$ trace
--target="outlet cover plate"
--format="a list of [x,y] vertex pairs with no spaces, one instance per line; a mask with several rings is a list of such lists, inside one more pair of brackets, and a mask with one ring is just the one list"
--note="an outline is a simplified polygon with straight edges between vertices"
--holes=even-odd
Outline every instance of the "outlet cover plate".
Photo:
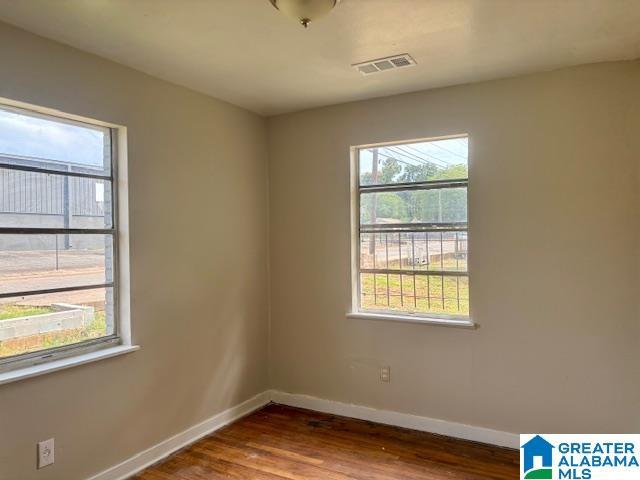
[[55,459],[55,450],[54,439],[52,438],[38,443],[38,470],[54,463]]

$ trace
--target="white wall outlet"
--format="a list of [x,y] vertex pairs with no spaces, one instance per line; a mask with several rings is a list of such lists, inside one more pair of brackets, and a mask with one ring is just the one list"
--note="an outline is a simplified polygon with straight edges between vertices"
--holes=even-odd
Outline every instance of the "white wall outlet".
[[389,383],[390,381],[390,367],[388,366],[384,366],[380,368],[380,380],[383,382]]
[[45,467],[54,463],[55,459],[54,453],[55,453],[54,439],[52,438],[38,443],[38,469]]

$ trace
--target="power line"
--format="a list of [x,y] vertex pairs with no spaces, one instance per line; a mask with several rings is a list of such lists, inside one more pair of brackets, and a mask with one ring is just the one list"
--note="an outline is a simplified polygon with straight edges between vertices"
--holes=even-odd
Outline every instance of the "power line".
[[405,160],[402,160],[393,156],[380,152],[379,151],[379,155],[383,156],[387,158],[396,160],[397,161],[406,165],[412,166],[416,166],[416,165]]
[[422,155],[424,155],[437,161],[442,163],[441,167],[442,166],[448,167],[449,165],[447,162],[441,159],[440,158],[426,152],[424,152],[416,148],[411,145],[404,145],[404,147],[420,153]]
[[[434,159],[435,161],[420,157],[412,152],[408,152],[399,146],[388,146],[384,147],[381,147],[377,149],[379,155],[388,159],[393,159],[405,165],[412,166],[412,167],[417,166],[416,164],[398,157],[399,156],[418,162],[418,165],[434,165],[438,167],[448,167],[449,165],[442,160],[425,153],[428,156]],[[396,155],[390,155],[382,150],[386,150]],[[399,152],[394,149],[400,150]],[[369,150],[373,152],[373,149]],[[418,153],[424,153],[423,151]]]
[[432,145],[440,149],[453,155],[457,156],[466,160],[467,158],[464,156],[455,152],[445,148],[446,147],[443,147],[437,143],[435,142],[430,143],[430,145]]
[[[420,161],[426,164],[434,164],[444,167],[448,166],[448,164],[442,160],[425,152],[417,151],[422,155],[424,155],[431,158],[436,161],[432,161],[426,158],[421,157],[415,154],[416,153],[409,152],[405,150],[399,146],[396,146],[400,151],[406,155],[412,155]],[[407,147],[406,145],[402,147]]]
[[400,151],[395,150],[391,147],[385,147],[386,149],[396,155],[399,155],[409,159],[411,159],[418,162],[422,164],[427,164],[428,160],[422,158],[410,153],[411,152],[406,152],[400,149],[398,150]]

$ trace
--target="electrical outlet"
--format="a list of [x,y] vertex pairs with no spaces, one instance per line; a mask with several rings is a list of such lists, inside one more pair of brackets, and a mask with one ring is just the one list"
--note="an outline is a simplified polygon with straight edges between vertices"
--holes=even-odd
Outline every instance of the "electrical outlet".
[[54,439],[52,438],[38,443],[38,469],[45,467],[54,463],[55,459],[54,453],[55,453]]
[[390,368],[389,366],[385,366],[380,368],[380,380],[383,382],[389,383],[390,381]]

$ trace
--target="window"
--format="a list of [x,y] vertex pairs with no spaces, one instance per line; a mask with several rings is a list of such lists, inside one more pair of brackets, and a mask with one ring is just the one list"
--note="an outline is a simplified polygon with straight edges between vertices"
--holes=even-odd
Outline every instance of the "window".
[[468,137],[461,137],[369,147],[355,148],[354,230],[354,310],[358,313],[382,314],[388,316],[469,320],[468,238],[467,221],[468,155]]
[[0,104],[0,369],[6,370],[26,362],[38,363],[46,358],[51,359],[101,347],[120,343],[118,296],[118,229],[115,145],[117,129],[44,114]]

